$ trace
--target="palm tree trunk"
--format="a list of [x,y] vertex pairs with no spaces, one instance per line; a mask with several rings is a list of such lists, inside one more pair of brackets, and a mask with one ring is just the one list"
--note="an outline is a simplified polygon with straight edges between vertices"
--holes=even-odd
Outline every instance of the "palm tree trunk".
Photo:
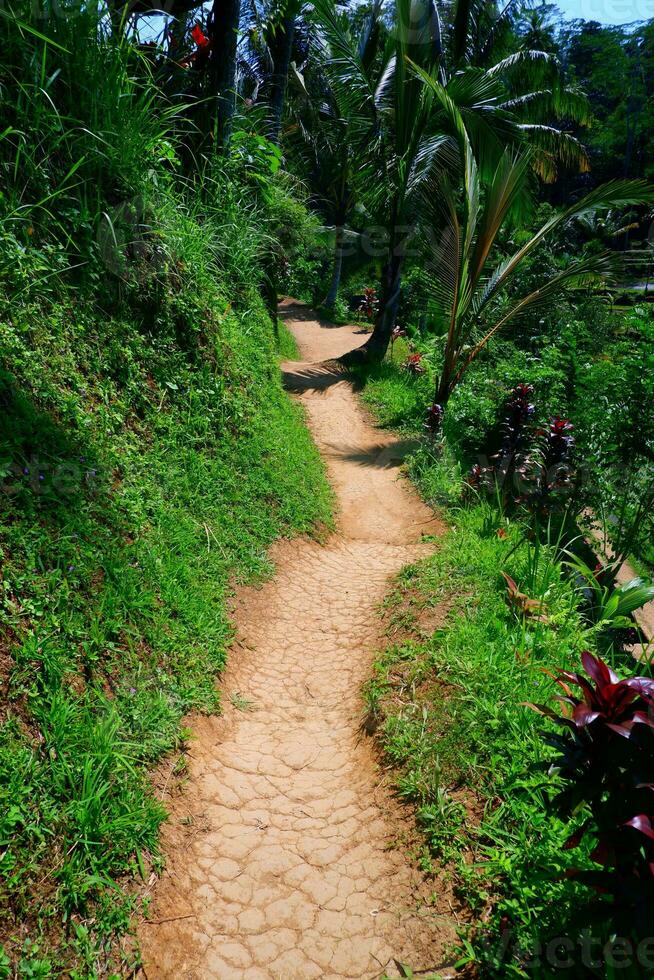
[[237,39],[240,16],[240,0],[214,0],[209,24],[212,47],[209,64],[212,92],[215,98],[215,138],[218,146],[223,148],[228,144],[235,107],[236,62]]
[[287,15],[274,25],[269,44],[273,64],[269,89],[269,132],[270,138],[274,143],[279,143],[283,111],[286,93],[288,74],[290,66],[295,30],[296,19],[294,15]]
[[393,254],[385,265],[382,275],[380,302],[380,307],[372,334],[365,344],[349,352],[338,360],[347,366],[361,365],[371,363],[378,363],[382,361],[388,348],[396,321],[400,298],[404,258],[404,254]]
[[449,349],[446,345],[443,367],[436,387],[434,399],[435,403],[445,409],[448,401],[455,387],[454,382],[457,364],[457,351]]
[[440,406],[444,410],[452,393],[451,380],[444,371],[441,375],[436,388],[434,400],[436,404]]
[[340,225],[336,227],[333,270],[331,283],[324,304],[328,309],[332,309],[336,302],[340,285],[342,268],[344,228]]

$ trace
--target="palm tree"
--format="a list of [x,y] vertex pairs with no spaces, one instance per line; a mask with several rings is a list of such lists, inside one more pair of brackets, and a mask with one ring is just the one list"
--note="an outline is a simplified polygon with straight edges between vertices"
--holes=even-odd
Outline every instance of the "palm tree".
[[554,26],[550,20],[550,12],[547,7],[524,11],[518,25],[523,46],[528,49],[537,49],[553,54],[557,54],[557,45]]
[[[305,173],[314,198],[329,225],[334,228],[334,253],[332,275],[324,303],[327,308],[333,308],[339,291],[345,242],[351,232],[347,227],[362,193],[358,178],[359,148],[370,134],[370,122],[364,119],[365,132],[360,131],[361,118],[352,111],[352,104],[337,75],[329,77],[323,69],[333,55],[322,36],[313,45],[304,71],[291,73],[298,96],[289,100],[292,119],[288,134],[287,147],[301,157],[301,169]],[[346,14],[340,15],[344,29],[349,32],[364,71],[369,71],[375,57],[380,33],[380,17],[382,0],[376,0],[357,35],[353,32]]]
[[[387,231],[387,254],[382,273],[379,314],[370,340],[344,358],[347,364],[383,358],[396,320],[405,261],[422,209],[422,187],[436,172],[450,172],[458,160],[459,124],[464,127],[482,176],[492,174],[506,146],[533,146],[530,159],[534,168],[546,179],[553,179],[559,162],[587,169],[587,157],[579,142],[550,124],[551,117],[562,116],[584,122],[589,117],[585,99],[557,84],[555,60],[545,52],[521,50],[487,68],[474,66],[473,57],[489,60],[489,43],[469,44],[472,6],[468,0],[458,0],[448,35],[434,0],[395,0],[395,27],[380,61],[376,84],[372,84],[347,33],[343,29],[329,0],[318,0],[316,7],[323,30],[335,54],[329,70],[346,86],[354,111],[373,120],[378,137],[366,149],[366,180],[374,190],[369,204]],[[526,64],[537,87],[519,94],[511,80],[519,77]]]
[[237,57],[237,43],[241,9],[240,0],[214,0],[209,20],[209,30],[212,43],[208,66],[212,94],[215,100],[215,129],[217,146],[223,147],[228,143],[232,121],[235,109]]
[[617,208],[646,204],[654,200],[654,187],[641,180],[615,180],[597,188],[562,212],[552,217],[518,250],[495,266],[493,256],[498,234],[527,191],[532,163],[532,151],[517,153],[507,150],[500,159],[483,195],[479,170],[469,142],[462,130],[463,192],[444,174],[439,174],[423,195],[429,259],[426,265],[426,276],[431,292],[436,320],[445,338],[442,369],[435,390],[435,403],[443,411],[452,393],[472,364],[496,334],[511,321],[537,305],[541,306],[571,288],[586,286],[613,277],[616,271],[615,253],[605,252],[578,259],[562,271],[521,295],[513,295],[507,303],[499,302],[512,284],[523,263],[550,234],[574,219]]
[[303,0],[249,0],[246,36],[247,42],[244,63],[247,75],[256,80],[255,85],[256,96],[265,105],[265,133],[274,143],[279,144],[290,69],[297,46],[305,43],[306,23],[302,16]]

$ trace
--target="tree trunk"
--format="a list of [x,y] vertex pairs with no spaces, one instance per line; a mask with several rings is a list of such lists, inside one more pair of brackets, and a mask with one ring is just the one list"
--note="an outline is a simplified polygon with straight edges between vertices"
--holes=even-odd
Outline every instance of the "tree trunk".
[[279,143],[284,105],[295,31],[296,17],[287,15],[275,24],[270,36],[268,44],[272,59],[272,69],[269,88],[269,137],[275,144]]
[[209,71],[212,93],[215,99],[214,115],[215,137],[218,148],[225,148],[228,142],[235,108],[236,62],[237,39],[240,17],[240,0],[214,0],[209,23],[210,36],[212,40],[212,47],[209,63]]
[[435,393],[434,402],[444,410],[452,393],[450,379],[443,373],[440,378]]
[[453,383],[458,363],[457,354],[456,350],[450,350],[446,348],[443,367],[435,392],[434,401],[444,409],[454,389]]
[[278,295],[276,283],[274,279],[274,275],[271,271],[264,275],[260,288],[268,314],[272,320],[276,337],[278,333],[278,325],[277,321],[278,315]]
[[342,268],[344,229],[342,225],[336,227],[333,270],[332,278],[328,293],[324,301],[324,305],[329,309],[333,308],[336,302],[340,285]]
[[393,254],[384,267],[380,300],[380,307],[372,334],[365,344],[349,352],[338,360],[347,366],[354,366],[382,362],[388,348],[396,321],[400,299],[404,254]]

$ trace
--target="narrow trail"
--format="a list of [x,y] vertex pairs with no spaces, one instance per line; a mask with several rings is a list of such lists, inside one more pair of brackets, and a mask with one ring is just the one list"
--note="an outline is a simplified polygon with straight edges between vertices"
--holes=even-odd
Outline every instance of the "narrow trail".
[[338,499],[338,529],[323,545],[306,539],[280,543],[274,551],[277,573],[264,587],[239,590],[235,613],[238,638],[222,681],[224,715],[194,719],[189,782],[184,792],[167,802],[173,814],[164,834],[167,870],[155,888],[149,922],[139,928],[146,978],[208,978],[254,980],[400,976],[396,960],[423,971],[444,968],[455,925],[445,885],[424,882],[399,843],[408,826],[375,756],[371,739],[362,733],[361,684],[367,679],[380,629],[378,608],[394,572],[434,548],[422,540],[423,533],[439,533],[439,522],[397,471],[405,448],[396,438],[375,428],[366,418],[350,383],[312,362],[330,359],[363,342],[355,327],[335,328],[315,321],[306,307],[286,300],[280,312],[295,335],[306,363],[283,365],[287,384],[299,393]]

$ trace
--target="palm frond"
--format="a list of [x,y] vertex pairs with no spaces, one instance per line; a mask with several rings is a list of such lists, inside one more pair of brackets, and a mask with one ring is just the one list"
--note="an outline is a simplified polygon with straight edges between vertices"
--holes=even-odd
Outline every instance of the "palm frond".
[[436,102],[440,107],[450,125],[452,133],[458,140],[462,148],[470,143],[461,113],[447,90],[436,77],[407,58],[408,64],[417,77],[421,79],[428,90],[432,92]]
[[451,182],[443,171],[433,176],[421,192],[421,201],[425,219],[421,224],[424,253],[423,272],[425,282],[433,298],[435,309],[439,313],[451,343],[456,329],[456,313],[459,305],[462,283],[465,277],[464,259],[464,238],[466,230],[461,224],[458,213],[456,195]]
[[325,51],[325,63],[331,80],[340,86],[343,98],[347,100],[352,109],[356,108],[360,111],[373,107],[374,90],[369,77],[360,59],[358,45],[348,29],[348,25],[337,13],[332,0],[314,0],[314,15],[319,26]]
[[507,286],[524,259],[536,249],[547,235],[577,217],[612,208],[654,203],[654,186],[643,180],[616,179],[596,188],[566,210],[550,218],[532,237],[528,242],[509,257],[495,270],[481,293],[475,298],[474,311],[478,315],[497,292]]
[[508,56],[488,69],[487,72],[491,77],[502,77],[506,72],[510,71],[514,68],[522,66],[528,66],[532,68],[537,65],[549,68],[557,68],[559,64],[558,59],[547,52],[531,49],[523,49]]
[[518,0],[507,0],[507,2],[493,22],[486,37],[480,46],[478,60],[483,63],[487,60],[491,53],[497,31],[503,24]]
[[492,180],[487,188],[485,204],[470,262],[470,274],[474,286],[480,280],[496,238],[508,215],[520,197],[527,192],[527,177],[531,163],[530,154],[513,155],[510,151],[506,151],[499,162]]
[[454,15],[454,19],[452,43],[452,53],[455,64],[461,62],[465,56],[468,44],[471,13],[471,0],[457,0]]
[[532,91],[503,102],[498,107],[504,111],[520,116],[526,113],[529,117],[529,121],[534,123],[545,122],[554,118],[568,120],[582,126],[590,124],[592,117],[589,101],[584,94],[570,87],[553,87]]
[[546,305],[561,294],[564,290],[572,288],[584,288],[615,279],[621,264],[619,256],[609,251],[592,256],[586,257],[573,263],[569,267],[514,303],[474,346],[461,363],[454,379],[455,386],[470,365],[498,332],[510,322],[534,307]]
[[359,60],[365,72],[369,75],[374,60],[378,52],[379,41],[380,37],[380,18],[383,2],[383,0],[374,0],[373,4],[358,42],[358,54]]
[[426,182],[429,178],[438,173],[453,173],[459,164],[460,160],[457,144],[449,135],[438,134],[424,136],[420,141],[408,179],[408,194],[415,194]]
[[590,162],[586,151],[581,142],[570,134],[551,126],[531,124],[519,124],[519,128],[529,145],[537,151],[533,157],[536,169],[544,181],[551,182],[552,172],[556,177],[556,165],[560,164],[567,167],[576,169],[583,174],[590,171]]
[[503,90],[499,79],[478,68],[468,68],[457,73],[448,81],[447,88],[448,93],[457,106],[480,110],[488,110],[499,106],[503,94]]

